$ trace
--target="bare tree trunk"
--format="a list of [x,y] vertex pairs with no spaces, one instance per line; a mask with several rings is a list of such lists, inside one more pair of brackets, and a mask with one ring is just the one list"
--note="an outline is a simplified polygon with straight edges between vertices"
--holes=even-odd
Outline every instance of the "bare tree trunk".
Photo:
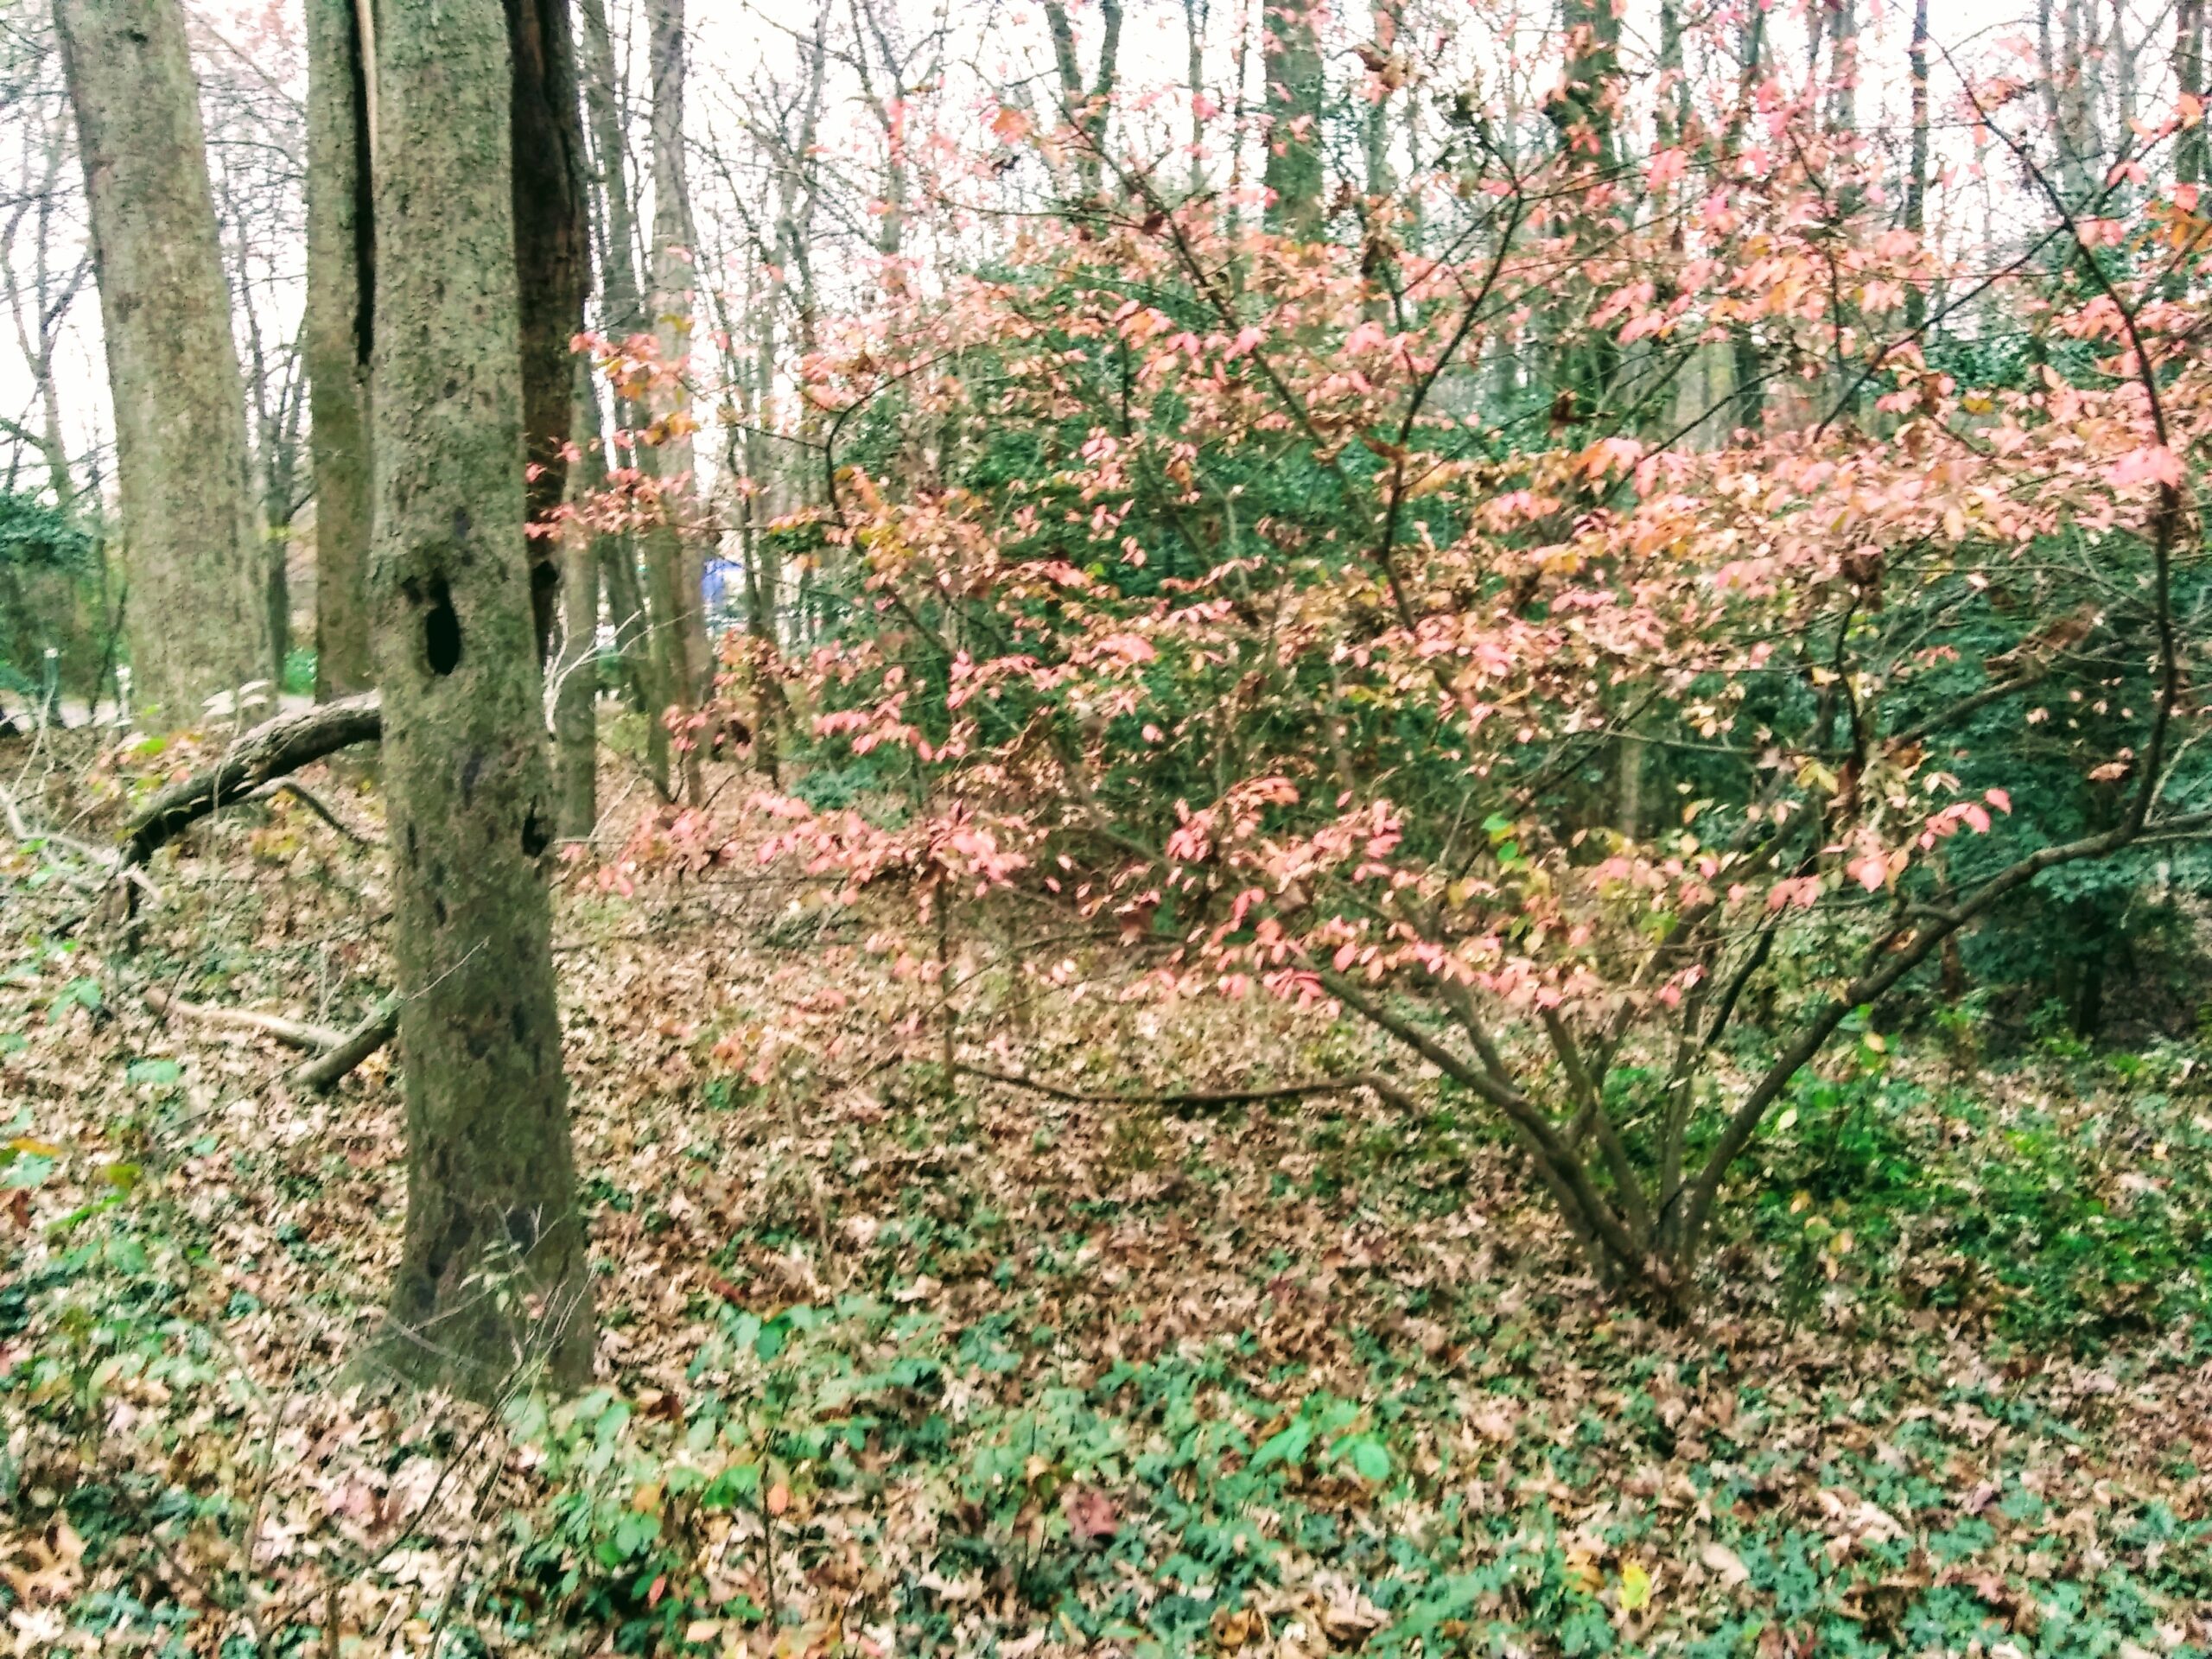
[[365,585],[373,513],[369,383],[375,264],[368,67],[353,0],[307,0],[308,90],[307,363],[312,390],[311,445],[316,496],[316,696],[325,701],[355,694],[372,683]]
[[1397,55],[1397,41],[1402,22],[1402,0],[1370,0],[1371,44],[1361,54],[1374,80],[1363,130],[1365,194],[1373,201],[1379,203],[1392,194],[1395,187],[1388,156],[1391,99],[1403,73]]
[[[1903,226],[1918,240],[1924,238],[1929,162],[1929,0],[1915,0],[1909,55],[1910,155]],[[1926,324],[1927,296],[1920,282],[1909,284],[1905,300],[1907,326],[1916,333]]]
[[[20,434],[35,447],[57,505],[67,509],[77,499],[63,429],[60,393],[55,364],[64,325],[91,270],[89,257],[73,257],[67,269],[57,269],[54,259],[60,250],[60,207],[66,197],[61,178],[71,156],[68,138],[70,118],[67,99],[40,97],[36,143],[26,141],[18,197],[0,232],[0,282],[4,287],[18,349],[36,395],[40,416],[36,432]],[[20,269],[16,251],[16,232],[27,220],[30,233],[29,270]]]
[[118,438],[118,470],[130,573],[133,664],[143,715],[173,728],[194,721],[207,698],[262,676],[270,656],[262,557],[251,486],[243,391],[211,195],[200,111],[179,0],[57,0],[56,20],[84,164]]
[[379,253],[375,315],[376,536],[370,581],[395,874],[394,938],[408,1136],[409,1212],[382,1359],[404,1374],[487,1397],[521,1366],[542,1363],[561,1385],[587,1379],[594,1343],[583,1224],[577,1203],[550,947],[550,902],[538,865],[555,835],[525,538],[523,327],[512,161],[515,71],[501,0],[374,0],[378,41],[375,219]]
[[1857,130],[1857,90],[1859,77],[1859,19],[1855,0],[1832,0],[1834,15],[1830,85],[1829,124],[1831,130],[1840,136],[1854,135]]
[[[554,662],[556,692],[554,700],[559,834],[565,842],[588,842],[596,830],[598,633],[601,554],[597,538],[585,524],[569,523],[560,537],[562,616],[561,648]],[[575,405],[571,432],[582,458],[569,471],[569,485],[575,498],[590,496],[605,487],[606,467],[599,431],[599,410],[588,363],[578,358],[572,364]]]
[[[1561,0],[1561,17],[1569,38],[1562,80],[1545,105],[1572,172],[1585,189],[1611,175],[1618,158],[1621,21],[1610,0]],[[1620,349],[1611,332],[1588,328],[1581,322],[1593,297],[1587,279],[1575,270],[1559,285],[1556,334],[1563,337],[1555,350],[1553,373],[1556,425],[1590,420],[1605,407],[1619,366]],[[1593,251],[1609,235],[1602,217],[1578,206],[1572,211],[1577,246]]]
[[[2080,111],[2081,85],[2083,71],[2081,49],[2079,0],[2039,0],[2037,15],[2038,71],[2045,120],[2058,153],[2058,181],[2065,200],[2078,205],[2087,194]],[[2062,7],[2057,19],[2062,38],[2053,44],[2054,3]]]
[[[646,331],[637,245],[638,225],[630,182],[616,66],[605,0],[579,0],[583,79],[601,202],[603,328],[619,342]],[[668,733],[661,717],[677,697],[677,684],[664,678],[665,656],[658,641],[667,620],[652,613],[639,578],[635,540],[627,535],[607,537],[599,550],[617,647],[646,719],[647,768],[663,798],[671,795]],[[634,402],[618,397],[613,414],[617,429],[634,435],[645,423],[645,413]],[[650,452],[635,448],[620,464],[645,469],[653,459]]]
[[1101,41],[1096,76],[1087,89],[1084,82],[1071,16],[1062,0],[1046,0],[1045,11],[1052,45],[1065,117],[1078,136],[1077,181],[1085,202],[1096,202],[1100,194],[1112,99],[1116,87],[1118,56],[1122,22],[1122,0],[1100,0]]
[[1262,179],[1273,199],[1268,210],[1268,228],[1300,241],[1319,240],[1325,228],[1325,170],[1321,127],[1325,95],[1325,67],[1317,32],[1316,0],[1268,0],[1263,22],[1262,73],[1265,79],[1268,153]]
[[[1740,75],[1738,100],[1723,145],[1724,164],[1732,162],[1765,72],[1766,13],[1763,6],[1746,7],[1739,33]],[[1763,423],[1764,403],[1764,358],[1751,327],[1738,321],[1731,327],[1731,382],[1734,423],[1756,434]]]
[[2097,72],[2090,53],[2091,32],[2083,12],[2084,0],[2065,0],[2062,15],[2063,54],[2060,87],[2063,136],[2062,164],[2067,174],[2069,200],[2088,200],[2101,169],[2095,165],[2101,146],[2096,125]]
[[1189,132],[1190,152],[1188,192],[1193,198],[1204,193],[1206,179],[1203,154],[1205,130],[1199,99],[1205,96],[1205,34],[1209,8],[1208,0],[1182,0],[1185,35],[1185,86],[1191,102]]
[[[684,0],[652,0],[650,54],[653,86],[653,311],[661,364],[668,377],[656,385],[650,415],[664,435],[660,444],[639,451],[640,467],[662,481],[661,518],[644,536],[648,586],[664,685],[674,692],[669,706],[681,718],[695,709],[710,672],[702,601],[702,582],[688,527],[696,510],[690,480],[694,463],[687,379],[692,334],[693,240],[684,150],[686,54]],[[704,798],[696,747],[683,750],[682,767],[688,797],[696,804]]]
[[[544,527],[566,499],[567,445],[573,411],[575,372],[572,341],[583,325],[590,264],[581,116],[569,0],[505,0],[513,79],[511,117],[515,229],[520,299],[523,417],[528,459],[529,523]],[[528,540],[533,619],[540,663],[546,662],[556,632],[561,573],[557,538],[538,533]]]
[[[903,251],[908,190],[904,58],[892,23],[879,9],[880,0],[851,0],[856,39],[855,60],[863,97],[884,136],[883,184],[878,219],[877,251],[886,261],[895,261]],[[895,286],[903,281],[894,268],[886,279]],[[878,69],[890,84],[880,89],[877,83]],[[870,46],[880,58],[880,65],[872,67]]]
[[2176,181],[2186,185],[2202,185],[2207,173],[2207,139],[2202,105],[2205,92],[2205,0],[2179,0],[2171,65],[2179,96],[2198,104],[2198,118],[2177,135],[2173,154]]

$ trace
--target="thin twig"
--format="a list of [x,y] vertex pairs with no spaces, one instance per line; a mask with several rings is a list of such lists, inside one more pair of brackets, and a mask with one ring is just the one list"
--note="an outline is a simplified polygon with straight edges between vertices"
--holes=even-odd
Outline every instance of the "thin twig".
[[1076,1103],[1144,1104],[1175,1107],[1231,1105],[1330,1094],[1344,1094],[1366,1087],[1389,1103],[1408,1110],[1418,1109],[1418,1103],[1404,1088],[1386,1077],[1367,1071],[1282,1084],[1231,1089],[1122,1092],[1077,1090],[1039,1078],[955,1061],[954,1070],[960,1073],[1021,1088]]

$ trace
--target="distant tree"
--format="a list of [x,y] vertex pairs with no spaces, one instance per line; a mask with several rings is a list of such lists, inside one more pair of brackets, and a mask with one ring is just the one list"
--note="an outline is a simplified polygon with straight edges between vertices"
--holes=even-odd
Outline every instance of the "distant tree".
[[262,536],[252,493],[243,391],[210,188],[204,137],[180,0],[59,0],[55,14],[86,186],[116,427],[133,661],[141,715],[173,727],[197,720],[207,698],[267,677],[270,654]]
[[1269,228],[1299,240],[1319,238],[1325,220],[1325,166],[1323,137],[1325,68],[1318,32],[1319,0],[1266,0],[1262,57],[1268,152],[1262,178],[1273,198],[1267,216]]
[[312,459],[316,500],[316,694],[323,700],[366,690],[372,679],[365,584],[372,526],[370,382],[376,255],[371,202],[372,79],[353,0],[306,0],[308,68],[307,360],[312,391]]

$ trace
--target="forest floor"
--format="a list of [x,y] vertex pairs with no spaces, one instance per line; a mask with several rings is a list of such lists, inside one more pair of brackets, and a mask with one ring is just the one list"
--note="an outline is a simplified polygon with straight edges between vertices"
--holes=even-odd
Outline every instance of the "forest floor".
[[[962,1061],[1096,1093],[1265,1083],[1386,1065],[1421,1103],[1417,1116],[1362,1092],[1205,1110],[1068,1099],[943,1070],[934,933],[779,871],[729,870],[618,895],[581,878],[563,887],[556,931],[575,1120],[598,1277],[601,1387],[563,1403],[519,1392],[497,1410],[335,1386],[377,1319],[404,1203],[397,1089],[381,1056],[325,1098],[286,1084],[299,1057],[261,1035],[148,1007],[145,992],[347,1026],[385,989],[382,860],[283,797],[205,825],[151,871],[161,894],[130,929],[98,913],[67,849],[0,841],[0,1621],[13,1651],[243,1655],[1548,1654],[2118,1656],[2212,1653],[2212,1058],[2185,1045],[2116,1058],[2058,1043],[1994,1066],[1923,1041],[1879,1065],[1863,1049],[1812,1076],[1735,1185],[1707,1312],[1669,1329],[1601,1294],[1473,1105],[1325,1019],[1268,1004],[1133,1002],[1124,951],[984,912],[955,918],[950,997]],[[150,758],[22,780],[20,748],[0,753],[25,807],[97,842]],[[367,786],[324,773],[313,787],[358,829],[380,816]]]

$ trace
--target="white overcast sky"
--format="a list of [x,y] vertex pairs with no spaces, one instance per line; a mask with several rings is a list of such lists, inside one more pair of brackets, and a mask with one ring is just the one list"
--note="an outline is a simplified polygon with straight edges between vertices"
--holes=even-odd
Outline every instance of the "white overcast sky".
[[[1051,60],[1041,8],[1027,0],[896,0],[908,31],[918,33],[942,14],[952,36],[944,98],[957,117],[981,124],[1001,88],[1048,74]],[[731,118],[731,89],[791,67],[816,14],[813,0],[690,0],[694,44],[693,136],[719,138]],[[302,96],[299,0],[187,0],[213,35],[202,38],[202,73],[262,77],[269,99]],[[1132,97],[1154,88],[1164,93],[1146,118],[1164,129],[1180,124],[1185,52],[1184,0],[1126,0],[1122,77]],[[1905,41],[1910,15],[1894,0],[1861,0],[1862,127],[1901,132],[1905,114]],[[76,307],[60,368],[72,450],[83,451],[105,427],[105,375],[98,345],[98,307],[89,295]],[[1940,43],[1986,65],[2002,41],[2024,45],[2033,35],[2025,0],[1936,0],[1931,30]],[[1456,37],[1449,51],[1459,62],[1497,61],[1508,0],[1411,0]],[[863,176],[870,166],[875,138],[849,69],[834,73],[823,138],[832,161]],[[1226,81],[1236,35],[1256,0],[1207,0],[1207,77],[1216,87]],[[0,415],[20,419],[31,402],[22,360],[12,338],[0,334]],[[1802,0],[1785,0],[1771,10],[1773,37],[1783,61],[1802,73],[1804,32],[1794,9]],[[2138,72],[2141,107],[2160,108],[2169,83],[2164,41],[2148,42]],[[1646,60],[1657,0],[1630,0],[1624,20],[1631,64]],[[1351,0],[1330,25],[1338,54],[1370,32],[1366,0]],[[2153,0],[2120,0],[2130,6],[2130,35],[2161,34],[2171,25]],[[1553,25],[1555,0],[1519,0],[1525,41]],[[1073,8],[1087,62],[1096,44],[1097,0],[1077,0]],[[638,0],[608,0],[620,33],[626,28],[642,59]],[[1938,61],[1935,97],[1939,110],[1956,102],[1955,82]],[[1954,131],[1938,143],[1963,173],[1969,156],[1963,136]],[[270,310],[297,307],[296,281],[268,291]],[[1977,187],[1956,199],[1978,220]],[[839,34],[849,29],[849,0],[836,9]],[[2102,24],[2112,16],[2104,0],[2087,0]],[[0,132],[0,160],[21,142]]]

